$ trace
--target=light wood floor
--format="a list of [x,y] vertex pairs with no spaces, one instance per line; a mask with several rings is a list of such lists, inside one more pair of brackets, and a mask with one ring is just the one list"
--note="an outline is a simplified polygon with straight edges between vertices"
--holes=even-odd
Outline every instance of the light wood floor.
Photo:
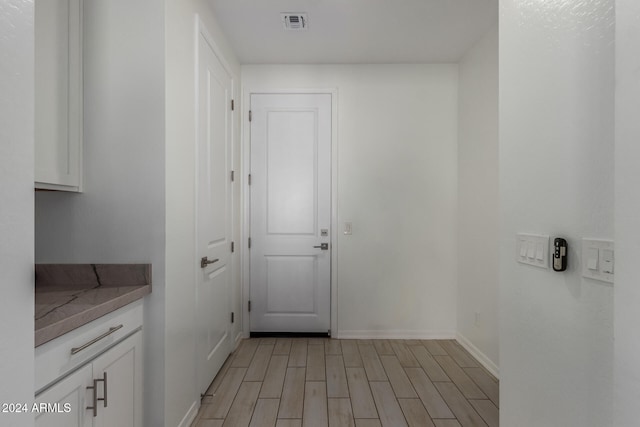
[[340,340],[317,338],[258,338],[244,341],[235,353],[231,355],[205,395],[194,427],[243,426],[265,426],[274,427],[312,426],[399,427],[406,426],[435,427],[498,426],[498,381],[454,340]]

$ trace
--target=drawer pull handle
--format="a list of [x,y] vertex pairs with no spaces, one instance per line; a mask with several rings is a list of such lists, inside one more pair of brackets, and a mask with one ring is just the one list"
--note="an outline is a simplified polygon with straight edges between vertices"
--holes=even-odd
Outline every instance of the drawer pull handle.
[[115,332],[123,327],[122,323],[120,325],[113,327],[111,327],[108,331],[79,347],[75,347],[71,349],[71,355],[74,355],[85,349],[90,346],[103,339]]

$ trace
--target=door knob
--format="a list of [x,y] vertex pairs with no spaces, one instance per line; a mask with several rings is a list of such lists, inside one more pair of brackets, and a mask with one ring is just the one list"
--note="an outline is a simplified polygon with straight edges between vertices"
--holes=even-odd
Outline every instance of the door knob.
[[202,257],[201,260],[200,264],[201,268],[205,268],[207,265],[212,264],[220,260],[218,259],[210,260],[205,256],[206,257]]
[[327,243],[321,243],[321,245],[317,246],[313,246],[313,248],[320,248],[322,250],[328,250],[329,248],[329,244]]

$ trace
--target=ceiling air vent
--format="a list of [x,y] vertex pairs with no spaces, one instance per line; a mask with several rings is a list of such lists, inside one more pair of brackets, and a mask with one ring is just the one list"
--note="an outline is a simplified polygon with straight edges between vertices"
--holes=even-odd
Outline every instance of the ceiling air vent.
[[308,21],[306,13],[281,13],[282,18],[285,31],[286,30],[300,31],[301,30],[307,30],[308,26]]

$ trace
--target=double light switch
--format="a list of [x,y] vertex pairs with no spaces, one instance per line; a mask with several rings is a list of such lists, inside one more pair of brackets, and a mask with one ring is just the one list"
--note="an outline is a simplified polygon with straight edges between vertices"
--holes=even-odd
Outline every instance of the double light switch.
[[614,265],[614,242],[609,240],[589,239],[582,239],[582,276],[588,278],[613,283]]

